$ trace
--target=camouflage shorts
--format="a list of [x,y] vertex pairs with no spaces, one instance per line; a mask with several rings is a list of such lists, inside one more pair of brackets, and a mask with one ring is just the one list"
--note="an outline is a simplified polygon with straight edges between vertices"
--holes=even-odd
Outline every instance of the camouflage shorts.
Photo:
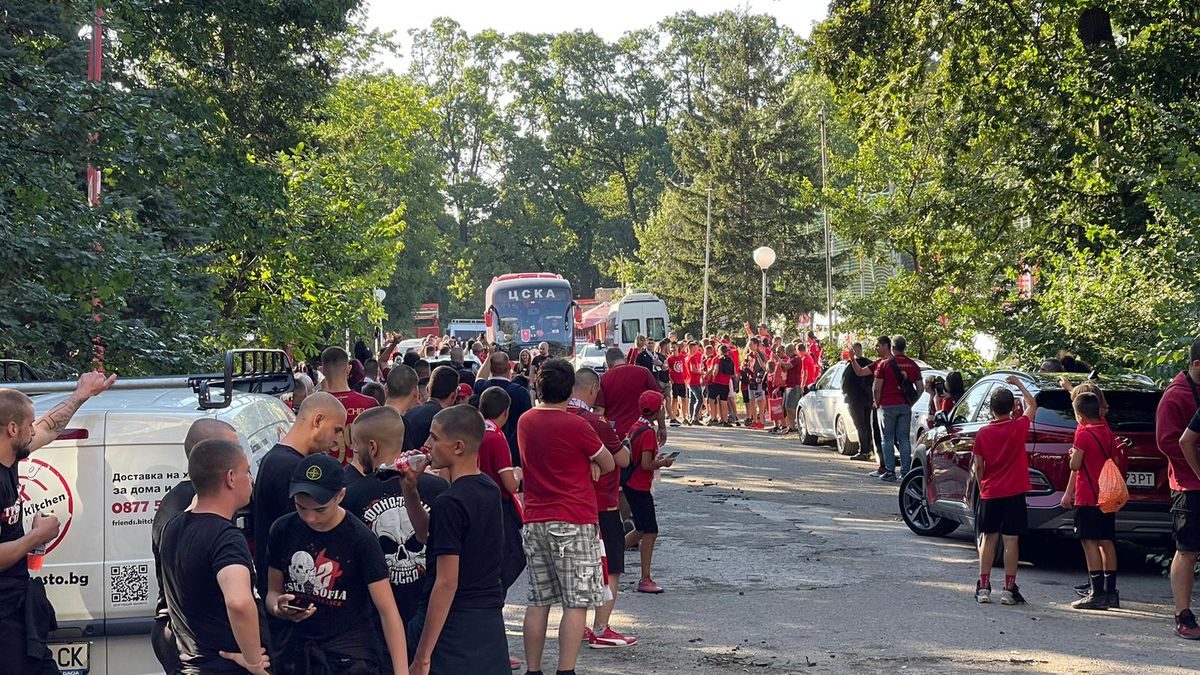
[[600,543],[598,526],[559,522],[525,523],[524,530],[524,546],[527,558],[530,587],[529,605],[538,607],[560,604],[565,608],[591,608],[601,606],[604,600],[604,586],[601,565]]

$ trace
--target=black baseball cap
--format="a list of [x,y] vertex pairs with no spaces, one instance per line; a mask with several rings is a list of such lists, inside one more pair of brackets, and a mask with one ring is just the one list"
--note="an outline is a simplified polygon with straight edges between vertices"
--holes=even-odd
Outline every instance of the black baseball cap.
[[293,498],[298,494],[306,494],[319,504],[326,504],[336,496],[343,487],[343,471],[340,462],[328,454],[322,453],[306,457],[292,473],[289,489],[289,498]]

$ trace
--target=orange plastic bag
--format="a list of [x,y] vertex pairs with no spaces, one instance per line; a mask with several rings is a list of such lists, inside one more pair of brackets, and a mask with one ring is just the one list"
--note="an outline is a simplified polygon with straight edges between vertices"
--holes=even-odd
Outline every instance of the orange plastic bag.
[[1124,476],[1111,458],[1104,462],[1098,481],[1098,504],[1103,513],[1116,513],[1129,501],[1129,493]]
[[773,397],[769,399],[770,418],[773,420],[783,420],[786,416],[784,408],[784,402],[782,397]]

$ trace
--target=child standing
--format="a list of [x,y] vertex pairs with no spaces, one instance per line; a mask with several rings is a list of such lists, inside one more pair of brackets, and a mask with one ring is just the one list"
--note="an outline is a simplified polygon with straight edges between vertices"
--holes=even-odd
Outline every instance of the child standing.
[[1089,391],[1074,396],[1073,405],[1077,423],[1070,459],[1072,475],[1064,501],[1072,500],[1076,510],[1074,515],[1075,531],[1081,542],[1088,567],[1090,586],[1088,594],[1071,604],[1076,609],[1104,610],[1119,607],[1119,595],[1116,585],[1115,513],[1104,513],[1099,506],[1099,477],[1106,460],[1113,459],[1124,474],[1125,460],[1123,453],[1116,447],[1112,433],[1102,416],[1102,405],[1099,397]]
[[1037,408],[1034,398],[1017,376],[1009,376],[1006,382],[1019,390],[1022,395],[1025,409],[1023,415],[1014,418],[1015,397],[1011,388],[997,388],[988,402],[994,420],[977,432],[973,450],[973,472],[978,481],[980,504],[978,530],[984,534],[979,550],[979,578],[974,596],[979,603],[991,603],[990,576],[998,541],[1002,538],[1004,546],[1005,585],[1000,598],[1001,605],[1013,605],[1025,603],[1016,582],[1019,553],[1019,537],[1027,527],[1025,493],[1031,489],[1025,441]]
[[643,415],[630,429],[631,462],[637,467],[626,482],[623,490],[633,518],[635,529],[626,536],[624,544],[626,549],[638,545],[641,561],[641,579],[637,587],[637,592],[658,594],[663,592],[662,588],[652,580],[651,569],[654,545],[659,532],[653,496],[651,489],[655,473],[660,468],[673,466],[674,459],[659,455],[656,435],[651,432],[638,432],[648,426],[663,404],[662,396],[656,392],[646,391],[639,396],[639,407]]

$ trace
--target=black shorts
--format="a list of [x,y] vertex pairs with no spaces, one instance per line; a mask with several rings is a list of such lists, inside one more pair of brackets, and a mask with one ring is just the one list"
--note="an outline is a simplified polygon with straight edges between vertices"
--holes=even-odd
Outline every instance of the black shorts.
[[729,395],[729,386],[720,384],[710,384],[707,388],[707,398],[710,400],[717,401],[727,399]]
[[1074,530],[1078,539],[1085,540],[1115,540],[1115,513],[1105,513],[1097,506],[1076,506],[1074,514]]
[[686,399],[688,396],[688,388],[686,384],[680,383],[673,383],[671,389],[673,397],[682,399]]
[[655,534],[659,532],[653,496],[651,492],[632,489],[625,487],[623,489],[636,529],[642,533]]
[[1172,491],[1172,505],[1171,509],[1174,520],[1174,537],[1176,550],[1191,553],[1200,552],[1200,491],[1194,490],[1187,491]]
[[[509,653],[502,608],[486,609],[457,609],[452,607],[446,619],[431,659],[430,673],[469,673],[483,675],[512,675],[508,660]],[[409,660],[413,660],[425,622],[426,614],[423,609],[405,628]],[[391,673],[390,662],[386,658],[384,672]],[[386,647],[379,650],[386,655]]]
[[1027,528],[1027,516],[1025,494],[1013,495],[1015,496],[991,499],[982,499],[981,503],[978,528],[980,532],[987,534],[998,533],[1008,536],[1015,536],[1024,534]]
[[598,513],[598,523],[601,536],[604,543],[607,563],[607,571],[611,575],[624,573],[624,539],[625,533],[622,518],[619,510],[612,511],[603,511]]

